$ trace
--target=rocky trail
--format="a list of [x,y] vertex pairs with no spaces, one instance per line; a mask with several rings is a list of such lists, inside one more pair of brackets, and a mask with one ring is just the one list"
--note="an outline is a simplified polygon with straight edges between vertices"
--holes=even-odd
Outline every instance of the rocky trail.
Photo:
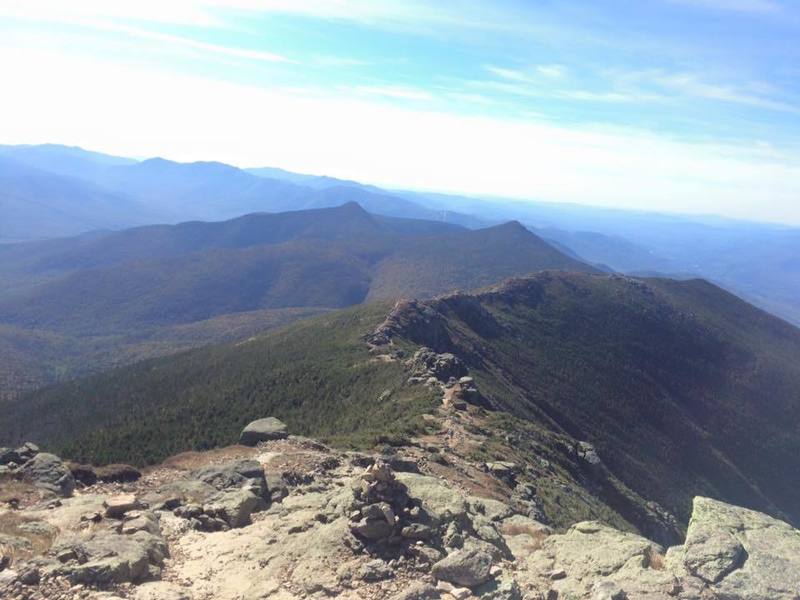
[[[6,487],[0,522],[1,565],[0,584],[3,599],[246,600],[312,598],[493,600],[534,599],[798,599],[800,592],[800,532],[766,515],[697,497],[685,543],[667,549],[638,535],[588,520],[558,532],[534,518],[537,503],[525,502],[511,465],[477,464],[443,448],[444,460],[431,460],[433,440],[421,438],[402,450],[374,455],[334,450],[312,440],[288,435],[278,421],[252,426],[242,439],[255,444],[176,456],[132,481],[130,470],[117,466],[113,480],[93,482],[90,468],[67,465],[29,445],[11,452],[21,465],[4,457],[6,471],[23,471],[14,493]],[[462,445],[476,442],[463,419],[451,413],[445,426]]]

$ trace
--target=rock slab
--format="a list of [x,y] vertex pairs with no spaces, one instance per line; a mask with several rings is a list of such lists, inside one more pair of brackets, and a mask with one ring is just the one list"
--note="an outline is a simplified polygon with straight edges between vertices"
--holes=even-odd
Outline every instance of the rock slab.
[[283,439],[288,437],[287,426],[281,421],[274,417],[268,417],[251,422],[242,431],[240,437],[240,444],[247,446],[254,446],[261,442]]

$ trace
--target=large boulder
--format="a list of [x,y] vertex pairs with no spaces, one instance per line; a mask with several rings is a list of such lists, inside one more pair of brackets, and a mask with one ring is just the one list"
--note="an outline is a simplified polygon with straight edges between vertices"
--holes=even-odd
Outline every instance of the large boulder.
[[746,600],[796,600],[800,595],[800,532],[783,522],[758,512],[730,505],[704,497],[696,497],[684,547],[672,548],[667,559],[669,566],[679,571],[683,569],[710,586],[720,598],[740,598]]
[[36,486],[62,497],[70,497],[75,489],[75,481],[71,472],[60,458],[50,453],[38,453],[25,463],[21,472]]
[[465,550],[456,551],[434,564],[432,568],[432,573],[435,578],[460,586],[473,587],[484,583],[490,579],[490,573],[492,565],[492,556],[486,552],[478,549]]
[[621,531],[597,522],[582,522],[572,526],[565,534],[549,536],[541,541],[541,547],[527,557],[519,556],[525,566],[518,573],[525,580],[530,580],[534,587],[542,590],[557,598],[596,599],[616,597],[616,590],[620,590],[630,598],[646,598],[650,600],[667,600],[673,597],[679,587],[675,575],[659,568],[662,551],[660,546],[638,535]]
[[240,437],[240,444],[248,446],[254,446],[261,442],[282,439],[288,437],[287,426],[281,421],[274,417],[268,417],[251,422],[242,431]]
[[143,531],[132,535],[124,535],[108,532],[99,535],[74,547],[75,554],[78,558],[75,564],[67,564],[60,571],[74,582],[94,585],[142,581],[149,576],[151,563],[158,566],[162,565],[166,549],[162,540]]
[[210,517],[222,520],[231,528],[237,528],[247,526],[251,521],[251,513],[264,508],[264,499],[254,494],[248,489],[235,489],[221,492],[210,500],[208,504],[203,507],[203,512]]

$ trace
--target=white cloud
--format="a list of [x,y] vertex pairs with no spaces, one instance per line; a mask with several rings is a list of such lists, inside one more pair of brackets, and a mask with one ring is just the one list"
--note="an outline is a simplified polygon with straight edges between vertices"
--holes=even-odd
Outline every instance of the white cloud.
[[215,159],[248,166],[273,165],[304,172],[321,173],[391,186],[566,201],[634,208],[723,214],[800,222],[800,153],[767,148],[679,142],[641,131],[559,126],[533,120],[468,117],[417,108],[407,108],[363,97],[270,90],[187,76],[168,75],[104,61],[46,52],[20,51],[0,47],[0,78],[5,84],[0,100],[0,130],[6,143],[54,142],[76,144],[108,152],[139,156],[160,155],[179,160]]

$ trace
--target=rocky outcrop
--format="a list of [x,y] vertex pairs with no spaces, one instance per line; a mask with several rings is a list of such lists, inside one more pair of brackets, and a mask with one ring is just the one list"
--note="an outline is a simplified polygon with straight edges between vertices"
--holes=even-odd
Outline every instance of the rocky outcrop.
[[656,544],[635,534],[622,532],[596,522],[583,522],[573,526],[564,534],[546,537],[537,551],[524,559],[522,569],[524,583],[530,587],[545,590],[550,597],[584,599],[643,597],[654,599],[676,597],[681,589],[675,576],[671,573],[658,569],[664,550]]
[[758,512],[733,506],[704,497],[694,499],[692,516],[684,546],[670,549],[668,556],[668,566],[678,573],[684,571],[705,583],[721,598],[740,598],[748,600],[793,600],[800,597],[800,532],[783,522]]
[[39,447],[31,442],[27,442],[18,448],[14,449],[4,447],[0,449],[0,466],[5,466],[10,469],[14,469],[31,460],[34,456],[40,452]]
[[41,493],[63,497],[71,496],[75,487],[75,480],[70,470],[60,458],[52,454],[40,452],[39,447],[29,442],[15,449],[7,448],[0,448],[0,477],[28,482],[37,488]]
[[417,350],[414,354],[405,364],[412,377],[419,381],[427,381],[430,377],[442,382],[446,382],[451,379],[456,380],[467,375],[467,368],[456,356],[450,353],[437,353],[429,348],[423,347]]
[[38,453],[20,467],[20,471],[23,477],[30,479],[37,487],[62,497],[70,497],[75,489],[75,481],[71,472],[60,458],[50,453]]
[[242,431],[240,437],[240,444],[248,446],[254,446],[261,442],[283,439],[288,436],[287,427],[283,422],[274,417],[268,417],[251,422]]

